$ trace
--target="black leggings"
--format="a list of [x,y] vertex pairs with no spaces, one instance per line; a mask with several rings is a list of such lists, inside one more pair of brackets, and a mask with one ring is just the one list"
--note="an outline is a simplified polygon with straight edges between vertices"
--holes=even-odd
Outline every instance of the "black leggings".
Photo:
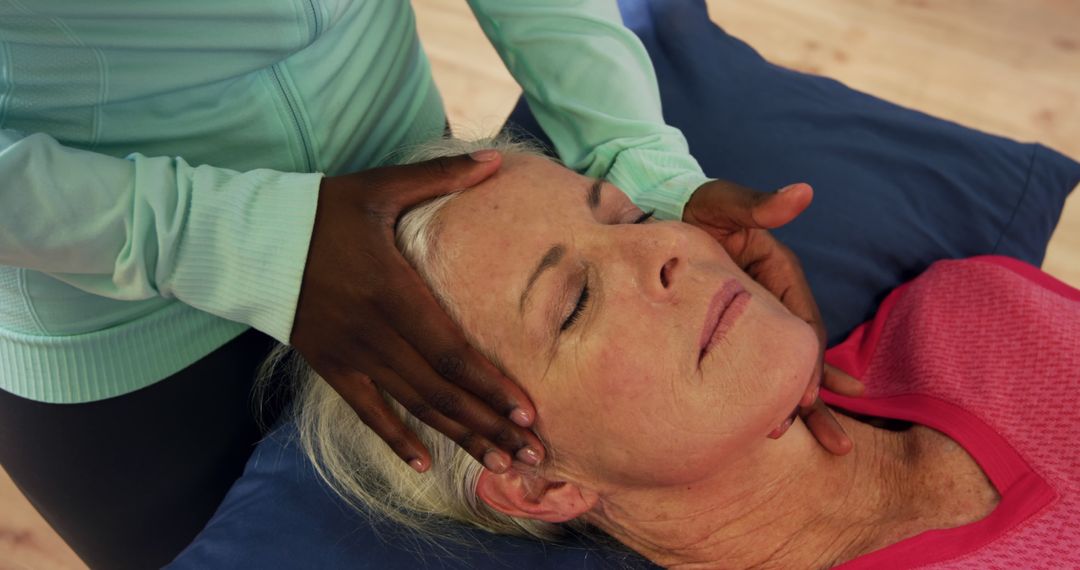
[[[0,390],[0,463],[23,493],[66,542],[92,569],[157,568],[171,561],[205,525],[244,466],[262,433],[250,395],[256,369],[275,342],[252,329],[175,375],[144,389],[105,400],[80,404],[46,404],[22,398]],[[280,397],[264,410],[263,423],[271,426],[284,404]]]

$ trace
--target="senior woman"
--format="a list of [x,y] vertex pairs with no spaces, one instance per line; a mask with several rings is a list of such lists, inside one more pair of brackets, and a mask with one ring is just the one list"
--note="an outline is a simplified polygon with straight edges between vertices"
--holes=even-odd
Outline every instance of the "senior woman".
[[[495,176],[466,191],[434,200],[407,213],[397,225],[398,244],[474,344],[517,379],[538,408],[535,430],[550,454],[541,467],[518,463],[504,474],[486,470],[447,439],[396,409],[436,455],[431,479],[410,471],[320,378],[297,359],[297,419],[303,447],[324,479],[353,506],[426,532],[439,532],[438,518],[453,518],[494,532],[553,539],[567,528],[597,529],[662,566],[701,568],[821,568],[847,563],[854,567],[1047,567],[1078,562],[1075,535],[1080,456],[1075,439],[1049,427],[1075,421],[1079,379],[1080,293],[1023,264],[996,258],[941,262],[885,299],[876,317],[831,351],[829,358],[869,383],[866,399],[827,395],[852,412],[839,418],[855,445],[853,453],[837,456],[823,449],[795,413],[817,355],[815,331],[737,266],[707,233],[685,223],[653,221],[613,185],[577,174],[533,152],[504,146],[505,164]],[[467,142],[443,141],[422,149],[420,158],[469,148]],[[832,368],[833,385],[859,391],[853,377]]]

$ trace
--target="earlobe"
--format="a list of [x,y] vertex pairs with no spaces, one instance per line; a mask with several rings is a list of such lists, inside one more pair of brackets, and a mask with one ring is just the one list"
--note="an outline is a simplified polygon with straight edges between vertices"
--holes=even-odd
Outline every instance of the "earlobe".
[[529,518],[555,523],[571,520],[592,509],[598,499],[595,493],[583,490],[575,484],[562,481],[553,482],[536,475],[520,472],[515,469],[511,469],[502,474],[496,474],[484,468],[481,473],[477,485],[477,494],[482,501],[495,510],[511,516]]

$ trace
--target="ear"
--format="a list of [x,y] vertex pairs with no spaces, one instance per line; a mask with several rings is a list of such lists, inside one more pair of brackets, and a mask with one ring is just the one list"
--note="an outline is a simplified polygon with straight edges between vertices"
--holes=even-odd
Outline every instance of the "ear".
[[511,516],[529,518],[555,523],[571,520],[592,509],[599,497],[595,492],[584,490],[575,484],[563,481],[553,482],[531,473],[524,473],[512,468],[501,474],[496,474],[486,469],[482,469],[477,486],[477,493],[480,499],[493,509]]

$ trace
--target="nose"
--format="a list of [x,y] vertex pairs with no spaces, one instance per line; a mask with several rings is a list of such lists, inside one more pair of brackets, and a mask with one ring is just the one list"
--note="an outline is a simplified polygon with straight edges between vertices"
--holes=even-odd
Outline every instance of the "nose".
[[682,224],[671,222],[661,222],[628,227],[636,234],[633,239],[627,241],[626,258],[646,296],[655,301],[661,302],[670,300],[681,283],[683,274],[688,268],[687,258],[690,242]]

